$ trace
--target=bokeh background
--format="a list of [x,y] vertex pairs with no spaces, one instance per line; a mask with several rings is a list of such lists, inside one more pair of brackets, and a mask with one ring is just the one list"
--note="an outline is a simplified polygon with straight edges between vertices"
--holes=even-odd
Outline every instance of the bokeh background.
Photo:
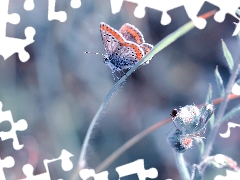
[[[24,0],[10,0],[9,13],[17,13],[22,17],[18,25],[7,24],[7,36],[25,39],[24,30],[28,25],[36,29],[35,42],[25,48],[32,57],[25,63],[21,63],[16,53],[5,61],[2,56],[0,60],[0,100],[3,104],[3,110],[11,110],[15,122],[20,119],[25,119],[28,123],[28,130],[17,133],[21,144],[25,147],[19,151],[12,149],[12,140],[0,141],[0,155],[2,159],[8,156],[13,156],[15,160],[15,167],[4,170],[7,179],[15,179],[26,178],[22,171],[22,166],[27,163],[32,164],[35,169],[34,174],[44,173],[43,159],[58,158],[63,148],[75,155],[71,159],[74,164],[73,170],[65,173],[61,168],[59,161],[50,165],[51,179],[69,179],[75,170],[84,138],[91,121],[114,82],[110,68],[103,63],[102,55],[84,54],[85,51],[104,53],[103,46],[99,30],[99,23],[104,22],[118,30],[126,21],[137,27],[144,35],[146,42],[154,45],[169,34],[190,20],[186,14],[184,7],[180,7],[168,12],[173,20],[169,25],[164,26],[160,24],[162,12],[147,7],[145,17],[140,19],[135,17],[133,12],[137,4],[124,2],[120,12],[116,14],[111,14],[110,0],[83,0],[80,9],[71,9],[70,0],[56,0],[56,11],[67,11],[67,22],[47,21],[48,0],[34,1],[35,9],[31,11],[25,11],[23,7]],[[105,108],[94,131],[87,153],[88,168],[94,168],[118,148],[135,135],[152,125],[167,118],[173,109],[192,104],[204,103],[210,83],[213,88],[213,99],[220,96],[215,82],[214,71],[217,65],[222,76],[225,86],[230,75],[221,50],[221,38],[225,41],[236,62],[239,62],[240,46],[236,37],[231,37],[235,27],[234,22],[238,21],[231,16],[227,14],[224,23],[217,23],[213,18],[209,18],[206,28],[202,30],[195,28],[153,57],[149,65],[142,66],[130,76],[125,84],[118,89]],[[153,167],[157,168],[159,174],[157,179],[180,179],[177,171],[172,149],[166,141],[167,135],[174,127],[173,123],[169,123],[143,139],[127,151],[108,168],[110,180],[118,179],[118,175],[114,168],[140,159],[144,159],[146,169]],[[240,148],[239,128],[232,129],[232,136],[227,139],[217,138],[214,145],[213,154],[224,153],[240,163],[239,147]],[[189,150],[184,154],[190,164],[198,162],[199,151],[195,145]],[[212,179],[218,172],[224,175],[225,171],[209,167],[206,172],[205,179]],[[205,2],[199,14],[219,8]],[[4,121],[0,126],[0,131],[9,131],[11,127],[10,123]],[[240,103],[237,99],[230,102],[227,111]],[[122,179],[127,180],[137,179],[136,174]],[[240,117],[235,117],[230,121],[238,123]],[[223,133],[227,128],[226,124],[219,129]]]

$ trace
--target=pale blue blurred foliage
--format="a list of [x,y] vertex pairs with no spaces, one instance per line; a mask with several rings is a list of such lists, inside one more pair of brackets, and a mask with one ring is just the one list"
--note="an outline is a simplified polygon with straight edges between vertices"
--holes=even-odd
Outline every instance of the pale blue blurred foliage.
[[[1,57],[0,66],[0,99],[3,103],[3,110],[11,110],[15,121],[23,118],[27,120],[29,126],[27,130],[18,134],[20,140],[25,146],[21,152],[12,149],[11,140],[0,142],[1,158],[11,155],[15,158],[16,162],[13,168],[5,170],[6,175],[12,179],[23,178],[22,166],[27,163],[31,163],[36,169],[34,174],[45,173],[42,160],[56,158],[60,155],[63,148],[75,155],[71,159],[76,167],[82,143],[90,122],[106,95],[114,84],[110,68],[104,65],[102,55],[84,54],[85,51],[104,53],[102,42],[99,30],[99,23],[104,22],[117,29],[127,22],[136,26],[144,35],[146,42],[154,45],[189,20],[183,7],[168,12],[172,18],[171,24],[164,26],[160,24],[161,12],[147,8],[146,15],[143,19],[137,19],[133,15],[136,4],[125,2],[119,14],[112,15],[109,0],[82,1],[82,6],[78,9],[71,9],[69,0],[57,0],[56,11],[63,10],[67,12],[68,18],[66,22],[52,21],[47,21],[47,0],[35,1],[35,10],[27,12],[23,8],[24,0],[10,0],[10,13],[15,12],[20,14],[21,22],[17,25],[7,24],[7,35],[13,37],[24,38],[24,28],[31,25],[36,29],[35,42],[25,48],[31,55],[30,61],[21,64],[16,54],[4,61]],[[207,94],[209,83],[213,85],[213,98],[219,97],[214,77],[214,71],[217,64],[225,84],[229,74],[221,49],[221,38],[225,41],[235,60],[239,60],[239,44],[236,37],[230,37],[235,27],[233,18],[228,15],[223,23],[216,23],[211,17],[208,21],[207,27],[203,30],[193,30],[153,57],[149,64],[141,67],[129,77],[127,81],[114,95],[108,103],[96,126],[87,156],[87,160],[90,168],[94,168],[115,150],[136,134],[154,124],[167,118],[173,109],[190,104],[199,104],[204,102]],[[145,168],[156,167],[159,174],[158,179],[179,179],[171,147],[166,142],[167,133],[175,126],[171,123],[156,131],[132,147],[107,169],[109,173],[109,179],[117,179],[116,167],[140,159],[145,159]],[[215,153],[224,153],[239,162],[238,150],[240,145],[238,128],[232,130],[233,136],[227,139],[218,138],[214,146]],[[60,164],[56,163],[51,166],[51,177],[69,179],[74,170],[67,172],[61,171]],[[199,152],[196,145],[185,153],[187,161],[197,164]],[[10,125],[6,122],[1,124],[1,130],[6,131],[10,130]],[[200,13],[204,13],[214,7],[206,3]],[[215,172],[213,168],[207,174],[206,179],[212,179]],[[235,100],[230,103],[228,110],[238,104],[240,100]],[[136,175],[124,179],[137,179]],[[222,126],[221,132],[226,131],[226,126]],[[238,119],[232,119],[235,123]]]

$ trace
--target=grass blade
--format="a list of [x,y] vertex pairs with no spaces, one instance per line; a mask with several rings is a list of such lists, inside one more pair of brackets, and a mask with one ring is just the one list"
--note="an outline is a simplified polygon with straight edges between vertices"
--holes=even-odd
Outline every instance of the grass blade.
[[219,91],[219,92],[222,98],[225,94],[225,88],[224,87],[222,78],[218,70],[218,67],[216,67],[215,74],[215,76],[217,84]]
[[231,71],[232,71],[234,66],[234,62],[232,56],[227,47],[224,41],[222,39],[222,46],[223,52],[227,62],[228,66],[230,70]]

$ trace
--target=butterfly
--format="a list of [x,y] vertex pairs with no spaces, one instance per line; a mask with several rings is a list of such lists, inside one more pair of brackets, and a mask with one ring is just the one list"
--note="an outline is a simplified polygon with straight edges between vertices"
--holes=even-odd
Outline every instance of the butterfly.
[[[123,70],[128,70],[132,67],[139,61],[147,54],[148,54],[153,47],[153,45],[146,43],[141,32],[134,26],[128,23],[124,24],[120,29],[119,31],[118,31],[107,24],[101,21],[100,26],[100,32],[102,39],[103,44],[106,54],[105,56],[104,54],[104,63],[108,65],[111,69],[112,71],[112,75],[115,81],[115,76],[118,80],[119,79],[117,75],[116,77],[115,71],[124,73]],[[148,64],[150,59],[145,63],[143,64]]]

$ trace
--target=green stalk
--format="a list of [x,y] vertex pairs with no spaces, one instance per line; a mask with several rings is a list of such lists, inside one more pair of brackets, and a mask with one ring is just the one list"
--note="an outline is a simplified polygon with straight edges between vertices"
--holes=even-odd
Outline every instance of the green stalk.
[[175,158],[178,170],[180,174],[181,179],[184,180],[190,180],[190,175],[188,171],[187,166],[184,159],[183,154],[184,153],[180,153],[174,152],[175,156]]

